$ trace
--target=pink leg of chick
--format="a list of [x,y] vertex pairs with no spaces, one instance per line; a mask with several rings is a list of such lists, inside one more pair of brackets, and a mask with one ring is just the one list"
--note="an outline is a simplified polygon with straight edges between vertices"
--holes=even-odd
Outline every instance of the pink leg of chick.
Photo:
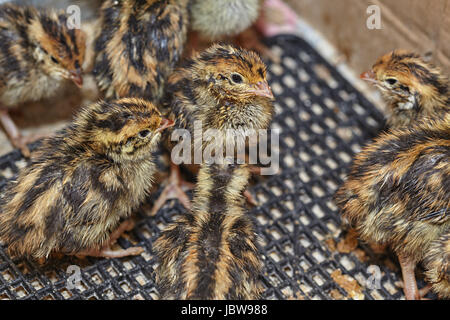
[[20,149],[24,157],[29,158],[30,156],[30,151],[27,145],[27,140],[21,134],[19,130],[9,115],[8,110],[0,106],[0,122],[2,123],[3,127],[7,134],[11,142],[14,147]]

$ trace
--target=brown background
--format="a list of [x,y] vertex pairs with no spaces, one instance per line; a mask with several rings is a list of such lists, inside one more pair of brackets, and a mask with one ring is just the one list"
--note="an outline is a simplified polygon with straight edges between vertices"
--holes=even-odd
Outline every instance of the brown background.
[[[421,54],[432,51],[433,55],[433,61],[444,69],[446,73],[450,74],[450,0],[335,0],[285,0],[301,17],[318,30],[333,44],[346,59],[350,66],[358,72],[367,70],[380,55],[397,48],[411,49]],[[382,30],[369,30],[366,26],[366,21],[369,16],[366,11],[371,4],[379,5],[381,12]]]

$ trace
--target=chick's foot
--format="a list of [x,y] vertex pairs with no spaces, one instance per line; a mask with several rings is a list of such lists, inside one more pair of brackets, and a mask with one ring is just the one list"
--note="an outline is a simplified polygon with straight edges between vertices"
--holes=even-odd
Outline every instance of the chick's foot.
[[166,185],[161,194],[155,202],[152,209],[150,213],[151,216],[155,215],[164,204],[169,200],[174,199],[178,199],[181,203],[187,210],[191,210],[191,203],[189,198],[184,191],[190,190],[194,188],[193,184],[182,179],[179,167],[171,162],[171,171],[170,176],[167,181]]

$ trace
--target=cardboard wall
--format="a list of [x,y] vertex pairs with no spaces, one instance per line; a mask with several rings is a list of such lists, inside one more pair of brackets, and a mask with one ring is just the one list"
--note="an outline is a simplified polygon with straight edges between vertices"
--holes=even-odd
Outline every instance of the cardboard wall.
[[[433,62],[442,67],[446,73],[450,75],[450,0],[334,0],[285,0],[300,16],[323,34],[340,52],[349,64],[358,72],[368,69],[380,55],[397,48],[411,49],[421,54],[432,51],[433,55]],[[366,11],[370,5],[378,5],[380,9],[382,29],[368,30],[366,22],[369,16]]]

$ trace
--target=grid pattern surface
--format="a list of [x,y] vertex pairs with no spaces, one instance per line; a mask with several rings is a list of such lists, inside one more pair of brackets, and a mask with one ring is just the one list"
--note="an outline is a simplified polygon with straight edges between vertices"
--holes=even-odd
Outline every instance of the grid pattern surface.
[[[261,255],[265,267],[262,279],[265,288],[264,299],[403,299],[402,289],[398,287],[400,273],[396,264],[389,254],[358,243],[353,235],[342,228],[337,209],[332,202],[332,196],[344,179],[354,154],[383,128],[383,116],[331,66],[303,40],[294,36],[278,36],[267,40],[267,44],[282,58],[279,64],[269,63],[269,80],[276,98],[276,113],[272,127],[280,129],[280,171],[278,175],[254,178],[250,191],[255,195],[259,205],[249,210],[249,214],[253,217],[260,237]],[[154,217],[148,216],[152,201],[158,196],[157,191],[136,214],[137,222],[135,229],[119,239],[118,245],[125,248],[134,245],[145,247],[145,252],[137,257],[118,259],[104,259],[65,257],[53,258],[43,265],[27,260],[12,260],[0,246],[0,299],[158,299],[158,294],[154,285],[155,258],[151,246],[166,225],[185,210],[176,200],[167,203]],[[17,151],[0,158],[0,190],[26,162]],[[82,280],[72,289],[69,285],[72,274],[67,270],[70,265],[79,266]]]

